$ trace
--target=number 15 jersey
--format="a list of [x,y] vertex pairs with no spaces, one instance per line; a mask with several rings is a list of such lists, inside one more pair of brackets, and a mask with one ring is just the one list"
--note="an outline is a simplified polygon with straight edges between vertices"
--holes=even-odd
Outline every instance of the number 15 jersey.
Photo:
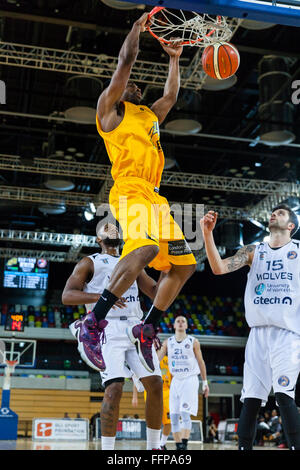
[[251,327],[258,326],[274,326],[289,330],[300,335],[300,242],[292,240],[280,248],[270,248],[269,244],[264,242],[257,245],[255,250],[252,264],[248,276],[248,280],[244,300],[247,324]]

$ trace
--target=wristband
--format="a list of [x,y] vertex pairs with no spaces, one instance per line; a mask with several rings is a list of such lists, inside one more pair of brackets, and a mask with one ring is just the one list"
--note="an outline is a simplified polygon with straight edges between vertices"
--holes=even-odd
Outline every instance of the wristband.
[[208,387],[208,381],[207,380],[203,380],[202,383],[202,390],[204,391],[205,388]]

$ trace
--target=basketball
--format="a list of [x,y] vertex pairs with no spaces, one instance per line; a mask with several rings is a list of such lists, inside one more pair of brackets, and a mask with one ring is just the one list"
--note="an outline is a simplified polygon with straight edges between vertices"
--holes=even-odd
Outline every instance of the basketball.
[[239,66],[240,60],[239,52],[232,44],[224,42],[224,43],[218,42],[205,48],[202,57],[202,63],[203,69],[207,75],[213,78],[221,80],[231,77],[237,70]]

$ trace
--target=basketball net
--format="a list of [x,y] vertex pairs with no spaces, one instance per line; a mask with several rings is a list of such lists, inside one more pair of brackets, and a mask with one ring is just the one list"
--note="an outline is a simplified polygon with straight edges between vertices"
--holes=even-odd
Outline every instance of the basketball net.
[[19,361],[17,360],[8,360],[6,359],[5,361],[6,365],[4,373],[3,390],[9,390],[10,388],[10,384],[11,380],[10,378],[13,373],[14,373],[15,368],[17,365]]
[[174,44],[184,46],[189,46],[206,47],[216,42],[224,42],[229,41],[233,33],[226,18],[222,16],[213,17],[206,14],[201,15],[196,12],[185,12],[182,10],[176,10],[176,13],[163,7],[155,7],[149,14],[149,24],[147,27],[149,33],[163,44],[168,45]]

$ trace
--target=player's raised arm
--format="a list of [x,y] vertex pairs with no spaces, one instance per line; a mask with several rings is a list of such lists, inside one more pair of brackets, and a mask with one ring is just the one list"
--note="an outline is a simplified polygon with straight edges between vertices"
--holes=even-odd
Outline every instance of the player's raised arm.
[[255,245],[247,245],[238,250],[236,254],[231,257],[223,259],[221,258],[214,241],[213,233],[216,223],[218,214],[213,211],[209,211],[200,221],[200,225],[202,230],[207,257],[211,268],[215,275],[226,274],[235,271],[247,265],[251,265],[253,258],[255,247]]
[[167,80],[164,89],[163,97],[159,99],[152,105],[151,110],[155,113],[158,118],[160,125],[164,120],[168,113],[174,105],[176,103],[178,94],[180,87],[180,79],[179,58],[182,52],[183,48],[182,46],[175,45],[162,45],[163,49],[167,52],[170,58],[169,67],[169,71]]
[[97,115],[102,125],[105,120],[116,104],[120,99],[125,89],[130,76],[131,70],[137,57],[139,50],[139,37],[141,32],[145,31],[145,26],[148,20],[148,13],[144,13],[133,25],[123,44],[119,53],[117,67],[113,75],[109,85],[102,93],[99,98],[97,106]]

